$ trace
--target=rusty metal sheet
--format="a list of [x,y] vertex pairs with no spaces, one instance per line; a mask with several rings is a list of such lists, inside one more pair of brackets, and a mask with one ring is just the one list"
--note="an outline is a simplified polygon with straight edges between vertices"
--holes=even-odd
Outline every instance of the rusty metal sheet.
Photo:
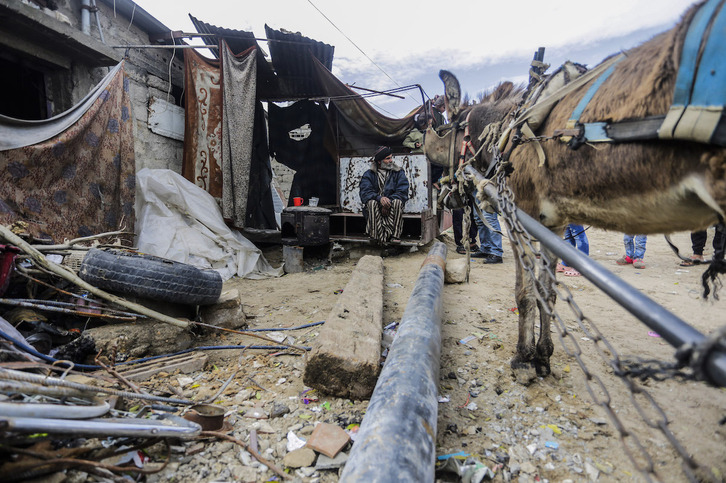
[[[409,181],[409,198],[404,208],[404,213],[419,214],[429,208],[429,195],[428,182],[429,178],[428,165],[425,155],[421,154],[406,154],[404,155],[394,155],[393,159],[395,164],[402,167]],[[348,157],[340,159],[340,206],[344,212],[362,213],[362,205],[359,195],[359,183],[362,176],[371,166],[370,157]]]

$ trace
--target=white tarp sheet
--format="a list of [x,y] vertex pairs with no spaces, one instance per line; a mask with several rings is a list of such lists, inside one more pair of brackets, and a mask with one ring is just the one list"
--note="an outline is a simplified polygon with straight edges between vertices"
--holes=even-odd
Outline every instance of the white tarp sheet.
[[211,268],[217,270],[225,281],[235,276],[254,279],[281,276],[283,272],[282,267],[275,269],[266,260],[259,249],[237,231],[231,229],[225,224],[219,206],[211,195],[171,170],[145,168],[137,173],[136,222],[137,247],[141,252],[193,265],[200,268]]

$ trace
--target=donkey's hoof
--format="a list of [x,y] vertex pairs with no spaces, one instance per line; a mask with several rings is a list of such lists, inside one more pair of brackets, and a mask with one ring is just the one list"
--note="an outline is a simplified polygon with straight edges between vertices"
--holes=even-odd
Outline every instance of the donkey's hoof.
[[535,363],[535,367],[537,375],[537,376],[542,377],[546,377],[550,375],[551,374],[551,370],[549,360],[545,361],[547,362],[538,361]]
[[537,370],[535,366],[532,362],[520,361],[515,358],[511,362],[511,367],[517,383],[524,385],[528,385],[537,378]]

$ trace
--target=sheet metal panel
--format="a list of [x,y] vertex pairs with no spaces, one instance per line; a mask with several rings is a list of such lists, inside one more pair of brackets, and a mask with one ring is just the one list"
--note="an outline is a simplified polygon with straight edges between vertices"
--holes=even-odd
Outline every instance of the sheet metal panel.
[[[428,181],[429,177],[428,164],[424,154],[403,154],[393,156],[395,164],[402,167],[409,181],[409,198],[404,208],[404,213],[419,214],[429,208],[429,196]],[[340,204],[343,212],[362,213],[362,205],[359,194],[359,183],[362,176],[371,166],[370,157],[342,157],[340,161]]]

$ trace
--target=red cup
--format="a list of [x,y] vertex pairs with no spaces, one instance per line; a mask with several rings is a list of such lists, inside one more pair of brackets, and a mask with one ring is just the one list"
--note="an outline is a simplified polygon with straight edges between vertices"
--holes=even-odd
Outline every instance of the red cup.
[[302,206],[303,204],[303,198],[301,197],[294,197],[293,200],[294,206]]

